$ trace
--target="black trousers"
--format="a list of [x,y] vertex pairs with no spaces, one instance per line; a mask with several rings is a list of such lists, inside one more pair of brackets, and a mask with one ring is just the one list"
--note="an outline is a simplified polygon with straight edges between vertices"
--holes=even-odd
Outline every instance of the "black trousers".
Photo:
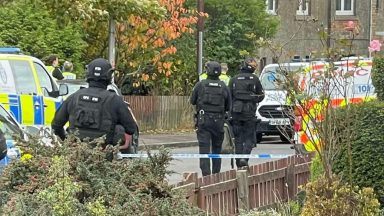
[[[235,153],[238,154],[250,154],[254,145],[256,142],[255,134],[256,132],[256,125],[254,120],[249,120],[245,121],[234,121],[232,122],[234,137],[235,135]],[[240,159],[236,159],[236,163],[237,167],[242,167],[239,163]],[[246,159],[247,162],[250,159]]]
[[[222,149],[222,145],[224,137],[224,116],[220,114],[204,114],[204,120],[198,120],[197,125],[197,137],[199,144],[199,154],[220,154]],[[212,172],[211,169],[211,159],[205,158],[200,158],[200,167],[203,176],[210,175],[210,174],[219,173],[221,169],[221,159],[219,158],[212,159]]]

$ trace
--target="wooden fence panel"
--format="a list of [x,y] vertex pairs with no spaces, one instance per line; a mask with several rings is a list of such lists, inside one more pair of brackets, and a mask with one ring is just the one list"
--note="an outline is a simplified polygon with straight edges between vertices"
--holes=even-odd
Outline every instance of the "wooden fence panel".
[[[186,197],[192,204],[192,202],[200,208],[204,210],[209,214],[216,215],[235,215],[239,213],[240,198],[244,209],[244,202],[246,208],[257,208],[269,206],[292,198],[299,190],[299,186],[307,184],[310,174],[310,167],[312,155],[305,156],[293,156],[279,160],[256,165],[249,167],[247,182],[248,188],[247,192],[249,204],[244,201],[244,187],[242,189],[239,198],[239,185],[243,181],[239,181],[236,170],[232,170],[217,174],[197,178],[197,172],[192,175],[187,175],[189,180],[177,184],[175,189],[186,190]],[[194,191],[191,184],[192,178],[195,186]]]
[[130,103],[131,108],[138,122],[141,131],[156,130],[156,129],[167,130],[171,130],[179,128],[192,129],[194,124],[193,119],[193,115],[194,111],[193,107],[189,102],[189,96],[125,96],[124,100]]

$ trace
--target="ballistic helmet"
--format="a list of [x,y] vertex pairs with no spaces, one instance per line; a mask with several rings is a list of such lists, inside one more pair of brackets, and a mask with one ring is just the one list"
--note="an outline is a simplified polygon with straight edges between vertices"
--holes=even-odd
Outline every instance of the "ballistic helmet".
[[212,76],[219,77],[221,73],[221,67],[219,63],[215,61],[210,61],[205,64],[205,69],[208,76]]
[[87,67],[86,80],[87,82],[92,81],[101,82],[105,81],[109,84],[111,82],[112,78],[113,69],[111,65],[107,60],[102,58],[98,58],[90,62]]
[[67,61],[65,61],[63,65],[64,72],[71,72],[73,69],[73,64],[71,62]]
[[241,68],[241,70],[245,70],[250,72],[253,73],[257,68],[257,64],[258,66],[256,59],[254,58],[246,58],[243,62]]

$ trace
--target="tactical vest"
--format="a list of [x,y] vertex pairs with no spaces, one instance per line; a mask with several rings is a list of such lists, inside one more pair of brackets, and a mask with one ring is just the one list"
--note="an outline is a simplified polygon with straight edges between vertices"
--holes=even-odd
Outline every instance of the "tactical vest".
[[113,136],[114,129],[115,125],[112,118],[111,113],[107,106],[109,106],[115,94],[106,90],[98,91],[93,90],[95,89],[84,88],[86,89],[79,90],[75,98],[75,105],[70,113],[69,118],[70,129],[74,130],[78,129],[79,134],[79,138],[83,139],[87,137],[94,139],[100,137],[104,135],[109,135]]
[[198,109],[210,113],[224,113],[225,109],[224,87],[225,84],[221,81],[217,80],[203,80],[202,82],[201,80],[202,88],[201,95],[199,95],[198,104]]
[[245,74],[245,73],[237,76],[234,81],[232,85],[232,93],[233,99],[232,108],[232,112],[235,113],[245,116],[252,117],[254,117],[256,112],[257,106],[256,101],[255,103],[256,90],[255,77],[251,74]]

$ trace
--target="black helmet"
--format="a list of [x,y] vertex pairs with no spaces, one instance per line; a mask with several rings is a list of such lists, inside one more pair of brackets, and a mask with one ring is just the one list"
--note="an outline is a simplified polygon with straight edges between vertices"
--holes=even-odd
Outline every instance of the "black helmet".
[[205,69],[208,76],[216,76],[216,77],[220,76],[221,72],[221,66],[218,62],[214,61],[210,61],[205,64]]
[[67,61],[65,61],[63,65],[64,72],[71,72],[73,69],[73,64],[71,62]]
[[256,59],[252,58],[249,57],[244,60],[242,64],[241,69],[244,70],[248,71],[252,73],[256,70],[258,64],[257,63]]
[[112,79],[112,74],[114,70],[113,69],[111,65],[107,60],[102,58],[99,58],[92,61],[87,65],[87,69],[86,80],[87,82],[92,81],[100,82],[101,81],[107,81],[107,83],[110,83]]

